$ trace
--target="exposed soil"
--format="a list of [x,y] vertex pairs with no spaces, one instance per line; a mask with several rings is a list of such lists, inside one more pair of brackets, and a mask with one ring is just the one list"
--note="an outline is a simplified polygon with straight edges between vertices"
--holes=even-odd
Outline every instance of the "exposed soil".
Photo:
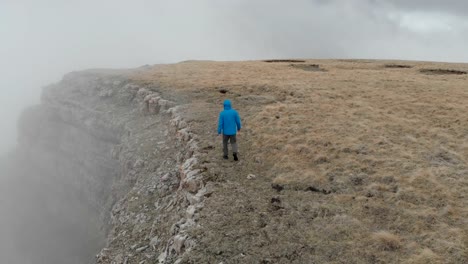
[[301,69],[307,71],[322,72],[326,71],[324,69],[320,68],[320,65],[316,64],[291,64],[290,66],[294,68]]
[[432,75],[463,75],[467,74],[467,71],[456,70],[446,69],[421,69],[420,72],[425,74]]
[[298,60],[286,59],[275,59],[271,60],[266,60],[263,62],[272,63],[289,63],[287,62],[292,63],[303,63],[306,61],[302,60]]
[[385,64],[384,66],[385,68],[389,68],[393,69],[391,68],[400,69],[407,69],[412,68],[414,67],[410,65],[394,64]]

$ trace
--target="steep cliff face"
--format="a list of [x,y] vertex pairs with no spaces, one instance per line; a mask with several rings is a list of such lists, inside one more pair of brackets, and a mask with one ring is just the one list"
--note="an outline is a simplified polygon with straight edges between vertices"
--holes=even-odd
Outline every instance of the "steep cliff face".
[[[185,233],[194,223],[185,218],[188,206],[191,218],[206,190],[198,178],[201,171],[195,169],[198,163],[196,158],[197,144],[183,118],[183,108],[176,106],[177,102],[165,100],[156,87],[142,87],[130,82],[124,72],[88,71],[69,74],[60,82],[44,89],[41,105],[27,109],[19,122],[19,146],[13,156],[15,171],[22,167],[23,173],[16,173],[17,187],[27,183],[29,187],[23,192],[30,197],[18,205],[28,204],[28,208],[46,206],[41,211],[40,223],[33,221],[37,225],[35,229],[48,229],[52,232],[32,230],[30,237],[41,238],[46,245],[62,241],[55,246],[41,247],[21,260],[12,258],[13,263],[83,263],[95,261],[102,263],[137,261],[152,259],[172,262],[190,247],[190,238]],[[34,244],[24,236],[18,237],[18,242],[26,247]],[[31,222],[29,215],[25,213],[17,230]],[[76,240],[68,235],[77,235]]]

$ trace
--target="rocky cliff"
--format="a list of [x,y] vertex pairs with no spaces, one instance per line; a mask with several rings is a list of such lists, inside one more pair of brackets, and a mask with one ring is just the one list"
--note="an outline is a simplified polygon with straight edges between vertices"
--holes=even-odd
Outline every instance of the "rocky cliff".
[[[41,105],[25,110],[19,123],[19,145],[15,153],[15,160],[34,174],[22,173],[25,183],[36,185],[37,189],[47,193],[42,204],[57,211],[54,216],[70,217],[70,210],[83,209],[80,215],[72,216],[87,223],[90,231],[90,237],[80,236],[80,240],[93,243],[80,251],[82,255],[75,256],[75,263],[85,263],[97,254],[96,261],[100,263],[139,263],[144,260],[172,263],[191,247],[190,237],[186,233],[194,223],[192,219],[204,196],[208,193],[207,188],[199,179],[197,140],[184,120],[182,108],[177,100],[165,100],[164,95],[158,92],[158,87],[140,86],[129,81],[124,72],[100,71],[96,70],[68,74],[58,83],[44,88]],[[38,263],[70,263],[71,255],[61,258],[50,256],[64,252],[50,251]],[[42,238],[55,239],[51,236]]]

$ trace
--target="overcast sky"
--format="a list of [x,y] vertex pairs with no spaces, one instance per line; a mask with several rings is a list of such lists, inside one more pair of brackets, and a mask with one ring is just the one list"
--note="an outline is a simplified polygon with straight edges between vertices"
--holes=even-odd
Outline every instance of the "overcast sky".
[[87,68],[106,67],[119,68],[194,59],[235,60],[288,57],[321,58],[380,58],[468,62],[468,1],[464,0],[297,0],[200,0],[194,1],[166,0],[0,0],[0,112],[1,124],[0,153],[15,142],[15,121],[21,108],[38,100],[41,86],[59,80],[64,73]]

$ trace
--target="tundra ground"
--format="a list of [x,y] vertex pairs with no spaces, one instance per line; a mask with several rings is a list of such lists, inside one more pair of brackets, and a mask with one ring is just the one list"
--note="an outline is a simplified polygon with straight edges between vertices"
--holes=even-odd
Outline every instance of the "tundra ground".
[[[468,65],[420,62],[355,60],[293,60],[289,61],[212,62],[208,61],[193,61],[149,67],[133,75],[132,80],[147,85],[154,85],[191,106],[190,126],[200,138],[202,149],[208,154],[202,165],[209,175],[204,181],[214,183],[215,191],[206,201],[198,221],[199,227],[192,232],[198,244],[185,260],[186,263],[462,263],[468,263],[468,77]],[[244,127],[238,137],[240,145],[240,162],[222,160],[221,139],[216,137],[217,118],[224,99],[231,99],[243,120]]]

